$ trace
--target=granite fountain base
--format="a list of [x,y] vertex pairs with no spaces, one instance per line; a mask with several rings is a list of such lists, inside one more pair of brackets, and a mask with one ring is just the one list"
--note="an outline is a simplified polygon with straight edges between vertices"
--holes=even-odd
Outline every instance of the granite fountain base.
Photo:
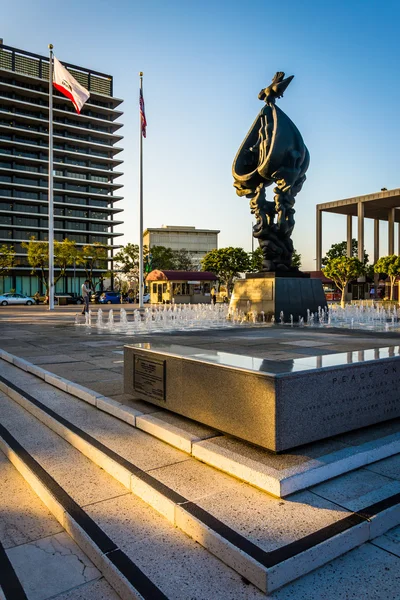
[[400,413],[400,346],[296,358],[292,360],[276,361],[251,356],[251,349],[248,356],[219,351],[176,345],[146,343],[125,346],[124,384],[125,392],[220,431],[274,452],[281,452],[316,441],[399,417]]

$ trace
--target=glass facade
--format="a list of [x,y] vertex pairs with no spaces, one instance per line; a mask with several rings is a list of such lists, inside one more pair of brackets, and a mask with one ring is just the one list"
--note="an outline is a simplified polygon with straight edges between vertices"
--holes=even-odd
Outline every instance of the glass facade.
[[[76,241],[77,246],[97,242],[118,249],[118,236],[123,234],[115,232],[114,226],[122,223],[117,214],[121,212],[118,203],[122,198],[118,181],[120,175],[118,154],[121,150],[119,130],[123,126],[118,120],[122,113],[117,109],[122,101],[113,96],[113,82],[111,76],[63,63],[79,82],[90,90],[91,96],[78,116],[71,102],[55,90],[53,98],[54,144],[54,189],[55,239],[61,241],[66,238]],[[0,278],[0,289],[32,294],[41,289],[36,276],[31,274],[21,243],[33,236],[43,241],[48,239],[48,105],[48,58],[0,44],[0,243],[12,243],[16,253],[15,268],[6,276]],[[58,282],[56,291],[69,293],[80,288],[80,280],[85,274],[71,268],[63,279]],[[112,251],[108,267],[112,268]]]

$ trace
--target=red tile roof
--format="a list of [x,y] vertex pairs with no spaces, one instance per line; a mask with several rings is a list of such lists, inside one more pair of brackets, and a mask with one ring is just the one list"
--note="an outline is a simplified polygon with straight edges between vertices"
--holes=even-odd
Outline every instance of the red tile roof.
[[154,270],[148,274],[145,281],[158,281],[162,280],[167,281],[213,281],[217,280],[217,276],[213,273],[209,272],[197,271],[189,271],[167,270]]

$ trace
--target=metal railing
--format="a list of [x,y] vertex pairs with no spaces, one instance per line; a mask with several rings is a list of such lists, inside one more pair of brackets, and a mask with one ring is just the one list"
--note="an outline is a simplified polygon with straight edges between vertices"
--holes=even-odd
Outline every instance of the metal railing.
[[[45,57],[1,44],[0,45],[0,69],[5,69],[32,77],[48,80],[49,76],[49,59]],[[78,82],[91,92],[111,97],[113,94],[113,83],[112,76],[83,68],[63,62],[63,64]]]

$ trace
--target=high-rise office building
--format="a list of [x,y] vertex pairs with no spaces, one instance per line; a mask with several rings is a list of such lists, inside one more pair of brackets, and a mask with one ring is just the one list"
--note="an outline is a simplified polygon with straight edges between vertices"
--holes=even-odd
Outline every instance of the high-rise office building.
[[[122,197],[117,190],[123,186],[115,180],[122,174],[119,170],[122,161],[115,157],[123,149],[116,145],[122,138],[117,132],[123,125],[116,120],[123,114],[117,108],[123,100],[113,97],[113,81],[112,76],[62,62],[71,73],[91,94],[79,116],[70,101],[54,89],[53,99],[54,189],[54,236],[56,240],[75,240],[79,247],[97,242],[111,247],[108,267],[112,267],[113,248],[117,248],[115,238],[123,233],[115,232],[114,227],[122,223],[116,215],[123,210],[117,206]],[[33,236],[38,240],[48,240],[48,149],[49,91],[48,86],[49,58],[4,45],[0,39],[0,245],[7,244],[14,246],[16,254],[15,267],[0,279],[0,293],[11,290],[31,295],[37,291],[43,293],[37,276],[32,274],[22,244]],[[75,265],[68,269],[66,277],[60,279],[56,287],[56,293],[78,292],[85,274],[81,266]]]

